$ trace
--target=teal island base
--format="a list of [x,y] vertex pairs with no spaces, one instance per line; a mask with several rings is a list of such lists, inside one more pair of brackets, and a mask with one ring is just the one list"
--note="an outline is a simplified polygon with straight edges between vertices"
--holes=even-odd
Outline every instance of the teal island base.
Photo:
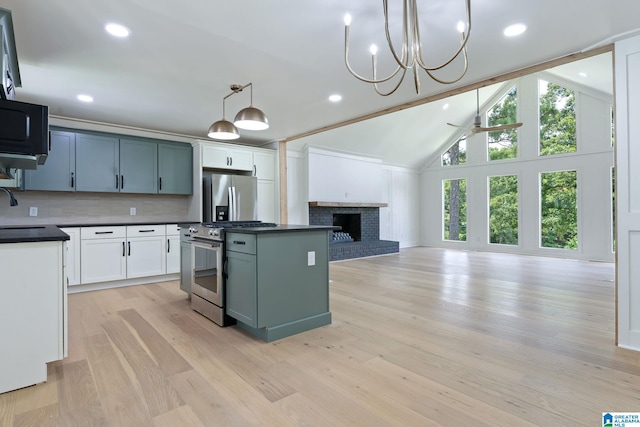
[[303,332],[313,329],[331,324],[331,313],[329,312],[316,315],[290,322],[278,325],[261,328],[255,328],[241,322],[237,322],[237,327],[267,342],[273,341]]
[[225,235],[226,272],[225,303],[226,314],[237,320],[238,327],[268,342],[332,323],[329,305],[329,268],[328,233],[331,227],[298,225],[281,225],[276,227],[254,227],[226,230]]

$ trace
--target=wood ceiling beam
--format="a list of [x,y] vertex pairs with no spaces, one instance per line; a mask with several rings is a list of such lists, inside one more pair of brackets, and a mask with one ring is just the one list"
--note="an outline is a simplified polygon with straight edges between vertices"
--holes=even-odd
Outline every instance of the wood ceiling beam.
[[531,74],[576,61],[584,59],[604,53],[613,51],[613,44],[608,44],[601,47],[591,49],[587,51],[575,53],[503,74],[478,82],[473,83],[419,99],[354,118],[285,138],[282,142],[286,143],[295,140],[360,122],[424,104],[484,87],[525,76]]

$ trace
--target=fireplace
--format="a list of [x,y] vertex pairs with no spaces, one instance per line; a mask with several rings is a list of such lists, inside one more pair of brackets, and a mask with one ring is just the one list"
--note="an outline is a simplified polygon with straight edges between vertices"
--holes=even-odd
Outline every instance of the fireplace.
[[341,239],[336,239],[336,233],[334,233],[334,241],[361,241],[361,213],[333,213],[333,226],[341,226],[341,233],[344,233]]
[[380,207],[386,207],[386,204],[348,203],[339,202],[309,202],[309,225],[326,225],[340,226],[341,230],[329,233],[329,259],[333,261],[392,253],[399,252],[399,242],[395,241],[380,240]]

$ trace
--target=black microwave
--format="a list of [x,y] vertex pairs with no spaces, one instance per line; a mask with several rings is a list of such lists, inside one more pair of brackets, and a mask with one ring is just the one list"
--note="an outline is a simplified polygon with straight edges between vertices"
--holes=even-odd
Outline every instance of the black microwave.
[[4,153],[30,155],[46,157],[49,151],[48,107],[46,106],[4,99],[0,99],[0,153]]

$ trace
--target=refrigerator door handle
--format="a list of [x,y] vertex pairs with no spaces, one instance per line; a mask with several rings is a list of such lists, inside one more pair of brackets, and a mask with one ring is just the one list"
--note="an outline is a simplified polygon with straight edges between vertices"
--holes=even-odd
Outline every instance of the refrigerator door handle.
[[232,220],[231,221],[235,220],[235,202],[234,191],[234,187],[228,187],[228,220]]
[[231,187],[231,188],[233,199],[233,220],[235,221],[239,220],[240,216],[238,209],[237,198],[236,192],[236,187]]

